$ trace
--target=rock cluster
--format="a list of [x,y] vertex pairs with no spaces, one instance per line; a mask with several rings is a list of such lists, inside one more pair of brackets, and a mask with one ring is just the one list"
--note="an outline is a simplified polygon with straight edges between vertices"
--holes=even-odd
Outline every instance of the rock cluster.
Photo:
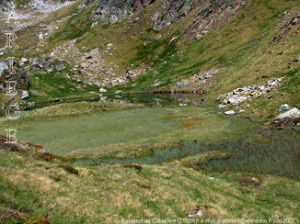
[[[27,91],[27,96],[25,98],[26,92],[22,92],[22,91],[26,91],[29,89],[29,78],[27,73],[22,70],[18,69],[16,69],[12,72],[8,72],[8,70],[4,70],[3,74],[0,77],[0,93],[3,92],[7,92],[8,90],[8,88],[16,88],[17,94],[18,92],[23,93],[23,99],[27,98],[28,97],[28,93]],[[14,84],[11,86],[9,86],[8,81],[11,81],[16,83],[16,85]]]
[[70,4],[70,3],[74,1],[75,0],[67,0],[53,1],[35,0],[30,4],[32,8],[42,13],[50,13],[59,9]]
[[57,72],[64,70],[66,68],[63,61],[56,60],[52,58],[35,58],[34,60],[33,58],[31,65],[29,66],[29,70],[36,71],[40,71],[49,73],[54,71]]
[[[95,19],[102,19],[102,23],[103,22],[107,24],[112,24],[123,20],[131,16],[132,16],[134,11],[142,9],[146,7],[150,4],[154,2],[156,0],[114,0],[116,1],[110,0],[104,0],[102,1],[97,1],[99,2],[97,7],[94,11]],[[95,1],[93,0],[85,0],[81,6],[81,7],[85,7],[91,3]]]
[[216,75],[219,71],[218,69],[210,69],[212,70],[204,71],[200,71],[196,74],[195,74],[191,77],[187,79],[182,79],[181,81],[177,82],[175,87],[173,88],[175,91],[186,90],[192,91],[196,92],[203,88],[203,84],[207,83],[210,79]]
[[257,86],[258,85],[253,85],[245,87],[238,88],[234,90],[233,91],[221,96],[219,99],[221,99],[221,103],[218,108],[224,108],[228,105],[231,105],[236,106],[240,104],[245,101],[250,100],[262,95],[266,94],[266,93],[271,91],[283,78],[276,78],[269,80],[265,85]]
[[76,40],[72,40],[67,42],[62,45],[57,47],[50,55],[51,58],[55,58],[65,61],[69,64],[73,64],[74,66],[72,70],[77,74],[78,79],[87,80],[91,83],[95,84],[99,84],[100,80],[101,80],[101,76],[110,77],[114,75],[114,70],[111,68],[105,65],[104,61],[100,53],[98,47],[90,51],[85,53],[75,45]]
[[217,21],[230,19],[230,17],[240,10],[240,9],[244,4],[244,0],[219,0],[215,1],[210,1],[210,3],[200,11],[196,17],[196,18],[192,23],[184,32],[184,33],[188,34],[189,39],[193,40],[195,39],[199,39],[207,34]]
[[195,75],[194,78],[200,82],[201,83],[205,83],[217,74],[219,70],[215,69],[210,70],[205,72],[201,72]]
[[152,20],[154,21],[154,26],[152,27],[156,30],[160,30],[164,27],[169,25],[177,21],[181,18],[185,16],[190,12],[197,2],[196,0],[174,0],[176,1],[166,0],[162,6],[162,8],[155,12],[152,16]]
[[[106,87],[118,85],[126,83],[140,74],[144,71],[143,67],[132,70],[128,70],[125,74],[117,75],[115,72],[113,65],[107,65],[104,60],[98,48],[96,48],[90,51],[85,53],[75,45],[76,41],[72,39],[72,41],[67,42],[62,45],[57,47],[50,55],[51,58],[56,58],[65,61],[69,64],[75,64],[72,70],[78,74],[72,77],[77,76],[78,79],[85,80],[87,79],[90,84],[98,85],[100,87]],[[103,54],[107,54],[112,51],[117,49],[112,43],[106,45],[105,50]]]
[[300,15],[297,15],[293,17],[285,24],[283,26],[280,30],[278,34],[273,38],[273,41],[278,41],[290,31],[293,26],[298,25],[300,24]]
[[114,77],[108,78],[103,79],[101,83],[102,83],[102,86],[114,86],[123,84],[127,83],[132,79],[133,79],[141,74],[144,70],[143,68],[137,68],[137,69],[126,71],[126,74],[122,76],[118,77]]

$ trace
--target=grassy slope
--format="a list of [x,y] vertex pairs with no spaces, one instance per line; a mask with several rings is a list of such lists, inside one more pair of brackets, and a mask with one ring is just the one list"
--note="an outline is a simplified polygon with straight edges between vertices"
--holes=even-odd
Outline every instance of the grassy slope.
[[55,163],[45,162],[33,158],[31,154],[16,154],[1,150],[0,165],[1,163],[0,206],[2,213],[2,220],[11,220],[6,223],[12,223],[13,218],[7,217],[4,209],[13,209],[22,212],[22,218],[32,220],[27,223],[34,223],[33,220],[37,220],[47,215],[53,223],[119,223],[122,218],[186,218],[188,213],[196,209],[205,210],[205,218],[270,218],[276,215],[283,218],[293,218],[296,222],[300,218],[298,213],[299,207],[299,191],[298,182],[281,178],[263,175],[256,176],[263,182],[259,189],[250,185],[241,187],[238,183],[241,177],[246,175],[226,173],[226,175],[214,174],[215,178],[211,178],[207,175],[189,168],[185,168],[180,162],[168,163],[161,166],[157,165],[144,165],[141,172],[125,168],[121,165],[101,165],[95,168],[79,168],[79,175],[70,174]]
[[[44,74],[40,72],[25,71],[29,74],[30,92],[30,97],[29,101],[37,103],[48,102],[56,98],[63,100],[71,98],[93,98],[95,92],[99,92],[97,87],[88,85],[81,81],[75,81],[78,79],[73,79],[74,72],[71,71],[72,65],[66,64],[66,70],[59,72],[53,72],[49,74]],[[48,17],[42,16],[37,18],[26,28],[16,33],[18,37],[17,42],[18,48],[11,50],[6,54],[0,56],[0,60],[5,60],[10,55],[14,55],[16,63],[22,56],[29,59],[43,57],[54,49],[56,45],[51,43],[50,41],[39,41],[37,37],[40,32],[42,32],[40,26],[49,25],[49,23],[53,23],[58,20],[63,19],[73,14],[77,11],[78,3],[75,3],[52,13]],[[5,42],[4,36],[2,34],[0,38],[0,42]],[[20,4],[26,4],[26,1],[19,1]],[[67,80],[66,75],[72,78],[68,79]]]
[[[196,73],[200,70],[204,70],[212,68],[224,68],[206,87],[208,94],[207,98],[211,100],[216,100],[218,96],[234,89],[238,87],[255,84],[260,84],[273,77],[286,77],[285,83],[280,89],[279,93],[275,92],[270,94],[265,98],[262,97],[257,100],[253,101],[253,105],[246,115],[251,114],[258,118],[260,115],[264,118],[274,114],[280,104],[286,102],[299,107],[299,69],[299,63],[294,64],[290,69],[287,64],[298,57],[300,51],[300,47],[297,41],[300,37],[299,31],[299,27],[294,27],[281,41],[272,43],[271,40],[279,31],[282,26],[294,15],[299,11],[300,4],[295,1],[273,1],[249,1],[243,9],[228,22],[220,24],[219,27],[202,39],[191,44],[172,57],[173,51],[169,54],[165,54],[160,63],[155,64],[153,73],[146,73],[124,89],[130,91],[138,91],[151,88],[154,80],[159,79],[165,84],[166,88],[173,83],[183,78]],[[146,52],[140,52],[140,58],[145,53],[149,52],[152,46],[151,44],[145,47]],[[266,100],[271,95],[273,100]],[[284,14],[285,10],[289,13]]]
[[[145,12],[139,13],[131,20],[109,26],[97,25],[94,29],[89,28],[91,23],[89,15],[90,8],[75,16],[70,18],[53,37],[54,43],[58,43],[62,40],[69,40],[75,37],[79,38],[77,43],[79,47],[90,50],[97,47],[104,51],[107,44],[112,43],[117,48],[108,54],[103,54],[104,59],[114,67],[118,73],[124,73],[126,69],[138,66],[144,62],[154,68],[125,87],[116,87],[127,91],[138,92],[155,88],[151,85],[158,79],[163,83],[162,88],[168,88],[175,82],[192,75],[199,71],[214,68],[224,68],[209,83],[206,87],[208,93],[207,98],[214,101],[221,95],[238,87],[255,84],[261,84],[273,77],[286,77],[285,81],[279,92],[274,92],[251,102],[251,109],[247,109],[246,116],[251,115],[263,121],[268,117],[276,114],[277,108],[281,103],[288,103],[299,107],[299,63],[294,64],[288,68],[288,64],[299,56],[300,48],[298,43],[299,35],[299,27],[295,27],[278,42],[272,42],[272,38],[277,34],[282,26],[299,10],[300,4],[296,1],[286,1],[272,0],[270,1],[248,1],[241,11],[227,22],[220,22],[215,29],[205,37],[186,46],[182,44],[187,38],[180,33],[196,12],[192,12],[188,17],[160,32],[151,31],[152,24],[149,20],[150,15],[159,6],[159,2],[149,8]],[[170,43],[171,37],[176,36],[180,38]],[[154,38],[159,34],[163,35],[161,39]],[[268,100],[271,96],[273,100]]]
[[43,102],[49,102],[49,101],[57,98],[65,100],[69,98],[91,98],[94,94],[98,92],[98,88],[95,86],[90,86],[80,81],[71,80],[66,78],[66,74],[67,75],[71,74],[66,71],[60,72],[53,72],[49,74],[41,74],[37,73],[31,74],[29,79],[30,85],[30,96],[31,94],[30,100],[36,103]]
[[[151,29],[152,23],[149,18],[154,10],[161,5],[159,1],[146,10],[138,13],[131,19],[110,26],[102,25],[100,20],[95,27],[91,28],[92,21],[91,16],[94,5],[77,13],[77,3],[52,14],[47,18],[50,22],[71,15],[52,36],[49,41],[43,44],[35,54],[48,53],[56,46],[66,41],[78,38],[76,45],[84,51],[88,51],[98,46],[105,61],[115,69],[117,73],[122,74],[127,70],[139,66],[144,63],[151,66],[152,70],[147,72],[128,85],[116,88],[134,92],[138,92],[153,88],[153,84],[158,78],[163,84],[162,88],[168,88],[180,79],[193,75],[199,71],[214,68],[224,68],[205,87],[207,91],[207,99],[215,100],[221,95],[238,87],[255,84],[261,84],[273,77],[287,77],[279,90],[251,102],[245,116],[251,116],[261,121],[266,121],[268,117],[276,115],[278,106],[283,103],[289,103],[294,106],[299,106],[299,62],[288,67],[289,63],[298,57],[300,50],[298,42],[299,36],[299,26],[295,26],[278,42],[272,42],[272,38],[277,34],[282,26],[299,10],[300,4],[296,1],[289,1],[271,0],[269,1],[248,1],[241,11],[227,22],[221,22],[205,37],[198,41],[193,42],[187,45],[183,44],[186,38],[180,34],[188,22],[193,19],[194,11],[187,17],[160,32],[156,32]],[[33,49],[34,44],[29,39],[38,32],[38,24],[20,33],[20,45]],[[105,54],[107,43],[112,43],[117,49]],[[172,36],[180,37],[178,39],[170,43]],[[162,38],[156,39],[160,33]],[[45,23],[46,19],[40,22]]]

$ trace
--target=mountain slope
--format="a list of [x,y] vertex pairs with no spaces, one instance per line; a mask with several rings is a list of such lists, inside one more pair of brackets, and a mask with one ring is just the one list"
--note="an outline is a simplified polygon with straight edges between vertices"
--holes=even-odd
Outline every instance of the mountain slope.
[[[42,19],[20,32],[21,43],[27,39],[35,40],[39,33],[47,33],[46,38],[38,49],[25,44],[36,45],[38,40],[23,43],[24,48],[30,47],[31,54],[38,56],[44,54],[53,55],[65,60],[69,65],[84,73],[83,79],[92,76],[91,80],[108,88],[112,85],[120,85],[112,89],[132,92],[166,90],[194,91],[189,86],[199,89],[205,89],[208,100],[218,100],[220,96],[237,88],[252,85],[261,85],[272,78],[285,77],[284,81],[280,84],[279,91],[274,91],[252,102],[247,113],[265,117],[276,115],[276,108],[283,103],[289,103],[294,106],[299,106],[299,78],[299,45],[297,41],[299,37],[299,19],[294,23],[288,23],[293,19],[298,18],[299,5],[297,1],[281,1],[277,0],[267,1],[189,1],[179,0],[174,2],[170,1],[164,2],[156,1],[136,2],[132,1],[120,2],[103,1],[99,5],[98,1],[87,1],[83,3],[76,3],[71,6]],[[97,65],[96,70],[87,62],[83,60],[79,65],[77,57],[71,52],[75,51],[87,53],[95,48],[99,48],[99,60],[103,61]],[[203,85],[191,80],[193,75],[207,72],[217,69],[218,73]],[[192,84],[177,88],[176,83],[184,81]],[[51,25],[44,31],[37,28],[45,25],[46,20]],[[129,70],[134,78],[130,80],[126,79]],[[68,57],[61,55],[61,48],[65,49],[65,53]],[[90,70],[97,71],[91,74]],[[246,107],[245,102],[242,107]]]

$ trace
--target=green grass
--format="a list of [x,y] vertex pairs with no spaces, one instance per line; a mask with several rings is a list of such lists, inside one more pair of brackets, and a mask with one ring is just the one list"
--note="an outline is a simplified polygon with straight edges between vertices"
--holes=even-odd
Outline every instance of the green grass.
[[[163,85],[159,88],[167,89],[182,78],[187,78],[201,70],[208,70],[212,68],[224,68],[204,87],[207,91],[207,99],[212,100],[216,100],[220,95],[239,87],[255,84],[259,84],[264,82],[271,77],[276,77],[282,74],[298,74],[298,70],[299,64],[294,63],[292,68],[287,68],[288,63],[297,58],[300,51],[297,41],[299,38],[299,32],[294,28],[278,43],[272,43],[272,39],[279,31],[284,24],[282,21],[287,21],[300,7],[298,3],[290,1],[284,3],[274,0],[272,1],[249,1],[238,14],[225,23],[221,23],[216,29],[211,31],[206,37],[182,47],[178,53],[174,52],[174,57],[166,57],[162,56],[153,64],[153,71],[147,72],[129,84],[124,86],[123,90],[134,92],[140,92],[146,89],[149,90],[157,88],[152,85],[156,79],[160,80]],[[292,104],[299,104],[299,83],[296,75],[292,77],[290,75],[281,90],[286,92],[285,99],[289,99]],[[263,111],[264,107],[258,104],[252,106],[262,110],[260,113],[249,111],[248,116],[265,119],[271,113],[275,114],[271,109],[280,105],[279,99],[279,95],[273,94],[273,100],[268,104],[271,104],[268,111]],[[144,47],[147,48],[147,52],[155,51],[156,45],[150,44]],[[185,36],[179,36],[178,44],[180,41]],[[286,15],[282,12],[284,12],[289,10],[290,14]],[[140,57],[143,58],[143,52],[140,52]],[[278,55],[282,50],[283,54],[279,56]]]
[[41,73],[31,74],[29,78],[30,90],[30,101],[37,102],[35,103],[42,102],[49,102],[49,101],[57,98],[61,99],[81,97],[82,98],[93,97],[93,94],[91,92],[97,93],[99,89],[95,86],[90,86],[82,82],[83,81],[78,82],[74,80],[70,80],[66,78],[66,75],[72,76],[66,71],[61,72],[53,72],[45,74]]
[[64,41],[71,40],[78,38],[82,36],[87,32],[89,31],[90,27],[92,24],[91,16],[92,12],[92,8],[88,8],[86,9],[78,12],[75,10],[73,11],[73,15],[60,27],[59,31],[58,31],[51,37],[50,41],[60,42]]
[[260,175],[261,187],[255,188],[248,186],[240,186],[238,180],[246,175],[237,173],[217,174],[206,174],[184,167],[179,163],[168,163],[161,165],[143,165],[141,173],[120,165],[103,165],[92,168],[79,168],[79,175],[74,175],[66,172],[54,163],[32,159],[30,154],[20,154],[0,150],[0,154],[9,156],[10,161],[20,160],[23,164],[8,169],[4,157],[0,157],[1,177],[0,192],[1,222],[12,223],[12,218],[7,214],[11,208],[23,213],[20,220],[25,220],[29,223],[36,223],[33,221],[47,216],[49,220],[55,223],[119,223],[122,219],[137,218],[143,219],[165,218],[187,218],[188,214],[195,209],[203,210],[205,214],[204,218],[218,219],[223,218],[238,218],[271,219],[276,213],[282,218],[293,218],[296,223],[299,218],[298,210],[299,206],[299,193],[298,182],[284,178]]

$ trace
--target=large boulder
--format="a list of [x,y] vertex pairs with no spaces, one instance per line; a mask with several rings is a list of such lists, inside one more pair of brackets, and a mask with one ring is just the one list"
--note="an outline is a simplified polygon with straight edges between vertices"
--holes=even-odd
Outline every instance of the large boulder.
[[300,110],[297,108],[295,107],[287,111],[282,113],[275,118],[275,120],[293,119],[300,119]]
[[300,111],[298,108],[294,107],[295,108],[289,109],[289,110],[282,113],[275,118],[274,122],[273,122],[276,127],[281,128],[287,127],[290,126],[300,125]]
[[28,98],[29,96],[29,94],[27,90],[22,90],[21,95],[21,99],[23,99],[23,100]]

